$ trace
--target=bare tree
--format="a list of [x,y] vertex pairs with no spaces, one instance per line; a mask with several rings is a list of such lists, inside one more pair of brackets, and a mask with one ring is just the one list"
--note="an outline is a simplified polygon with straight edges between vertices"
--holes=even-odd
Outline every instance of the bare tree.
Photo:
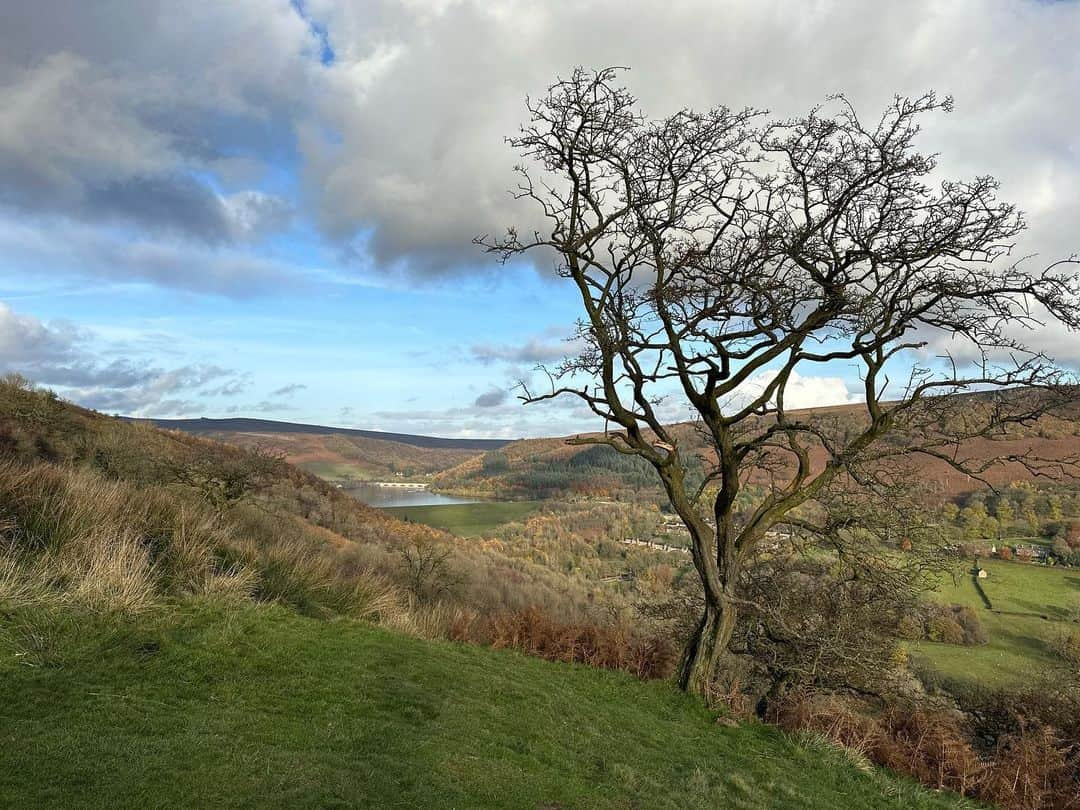
[[254,494],[260,486],[280,472],[284,464],[283,455],[277,451],[257,447],[249,449],[223,448],[202,449],[186,457],[168,463],[168,473],[172,481],[192,487],[213,511],[215,521],[219,523],[233,506]]
[[[1074,330],[1080,323],[1070,259],[1033,273],[1010,257],[1013,240],[1026,227],[1019,211],[996,198],[997,184],[990,176],[930,185],[937,161],[913,149],[922,116],[952,108],[933,94],[894,100],[875,123],[865,124],[842,96],[800,118],[770,122],[759,110],[683,110],[659,122],[645,120],[613,70],[577,70],[528,107],[531,119],[509,143],[524,157],[516,196],[535,204],[547,225],[541,230],[476,240],[505,261],[536,249],[555,256],[558,272],[576,286],[585,312],[577,334],[586,348],[548,374],[551,389],[522,391],[525,402],[575,396],[609,425],[602,434],[577,437],[575,443],[601,443],[650,462],[693,541],[693,559],[704,590],[704,609],[680,667],[680,686],[705,695],[743,603],[739,576],[766,536],[783,524],[807,538],[859,537],[828,502],[885,499],[910,458],[922,454],[978,479],[990,462],[975,463],[963,452],[967,439],[1000,437],[1073,397],[1071,381],[1043,354],[1025,345],[1022,333],[1050,321]],[[864,402],[858,418],[792,411],[788,397],[801,375],[857,365]],[[700,488],[686,481],[686,434],[672,427],[671,402],[682,403],[708,440],[710,469]],[[749,509],[736,505],[751,473],[768,482]],[[1026,455],[1014,458],[1039,473],[1049,470],[1041,461]]]
[[452,548],[426,535],[411,537],[400,550],[405,577],[409,591],[417,601],[423,603],[434,602],[450,593],[456,584],[456,578],[452,570],[453,554]]

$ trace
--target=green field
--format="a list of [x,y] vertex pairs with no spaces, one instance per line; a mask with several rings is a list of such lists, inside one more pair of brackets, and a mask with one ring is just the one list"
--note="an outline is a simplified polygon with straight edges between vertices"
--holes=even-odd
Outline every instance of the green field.
[[522,520],[541,507],[543,501],[514,501],[510,502],[484,502],[448,505],[392,507],[385,510],[396,518],[433,526],[463,537],[480,536],[503,524]]
[[314,461],[298,464],[301,468],[319,477],[332,482],[362,481],[370,480],[372,476],[369,471],[359,464],[347,462]]
[[837,750],[821,744],[799,745],[769,726],[718,726],[704,706],[663,682],[643,683],[621,674],[454,643],[423,641],[348,621],[328,622],[304,618],[275,607],[222,609],[188,604],[156,611],[127,626],[94,619],[54,623],[34,644],[34,655],[13,655],[13,616],[0,620],[0,807],[533,808],[936,808],[969,806],[948,795],[935,794],[883,772],[861,770]]
[[954,580],[945,579],[936,594],[940,602],[968,605],[975,608],[989,636],[989,643],[979,646],[963,646],[922,642],[912,646],[913,653],[926,658],[936,670],[950,679],[996,687],[1016,687],[1051,674],[1064,666],[1048,647],[1048,641],[1067,628],[1076,626],[1066,623],[1071,610],[1080,607],[1080,570],[992,560],[981,562],[990,576],[980,582],[995,610],[988,610],[979,595],[966,565]]

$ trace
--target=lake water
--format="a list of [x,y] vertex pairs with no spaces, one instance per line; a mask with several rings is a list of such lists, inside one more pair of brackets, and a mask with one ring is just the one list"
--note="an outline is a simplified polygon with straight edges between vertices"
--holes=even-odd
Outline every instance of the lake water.
[[348,487],[345,491],[362,502],[374,507],[383,508],[414,506],[429,506],[474,503],[478,500],[439,494],[424,489],[410,490],[387,487],[360,486]]

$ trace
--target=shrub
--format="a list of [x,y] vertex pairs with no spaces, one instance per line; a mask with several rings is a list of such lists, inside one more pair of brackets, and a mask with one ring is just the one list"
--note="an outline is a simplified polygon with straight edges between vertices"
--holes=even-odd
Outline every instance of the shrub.
[[1051,647],[1057,656],[1067,663],[1076,667],[1080,667],[1080,629],[1062,629],[1059,634],[1051,641]]
[[925,636],[925,631],[924,622],[920,616],[904,615],[899,620],[897,624],[896,633],[899,638],[909,640],[922,640]]
[[987,643],[988,635],[975,610],[969,606],[956,604],[945,606],[928,602],[920,607],[921,616],[904,615],[897,622],[896,633],[900,638],[913,639],[927,639],[932,641],[952,644],[975,645]]
[[881,731],[879,723],[867,713],[854,710],[850,704],[835,696],[825,695],[815,695],[806,688],[791,691],[784,699],[771,705],[766,720],[788,731],[817,733],[836,743],[866,756],[875,750]]
[[510,467],[509,460],[505,453],[497,451],[491,451],[484,455],[481,462],[481,469],[484,475],[493,475],[506,472]]
[[818,734],[854,752],[858,760],[864,758],[909,776],[930,787],[947,790],[995,804],[1007,810],[1037,810],[1041,808],[1074,808],[1080,805],[1080,759],[1075,748],[1069,746],[1049,725],[1025,722],[1014,715],[1015,731],[1001,736],[995,748],[984,755],[975,747],[973,733],[956,712],[927,711],[908,705],[891,705],[876,713],[866,704],[837,696],[800,689],[790,692],[783,701],[771,708],[768,720],[788,731]]
[[951,605],[950,609],[955,620],[963,630],[963,644],[970,645],[976,645],[985,644],[988,640],[988,634],[981,622],[976,611],[972,607],[964,605]]
[[964,629],[955,619],[947,615],[939,614],[931,617],[927,624],[927,638],[932,641],[959,645],[964,643]]
[[421,603],[429,603],[437,601],[452,592],[457,583],[457,578],[452,569],[453,551],[447,544],[429,536],[416,535],[409,538],[400,550],[403,572],[408,588],[414,599]]
[[668,638],[642,636],[634,632],[626,623],[614,621],[604,624],[585,622],[570,623],[553,620],[536,607],[520,611],[503,613],[473,623],[467,628],[457,628],[468,634],[470,640],[488,644],[493,647],[513,649],[550,660],[580,663],[598,667],[625,671],[644,679],[664,678],[672,674],[678,653]]
[[940,789],[948,789],[963,795],[972,795],[986,772],[986,766],[969,741],[968,736],[955,715],[938,712],[914,710],[909,707],[893,706],[880,717],[881,731],[873,751],[874,760],[896,771],[908,774],[924,784]]
[[1080,776],[1075,759],[1070,762],[1070,751],[1051,728],[1042,725],[1030,726],[1024,725],[1019,731],[1000,740],[978,794],[980,798],[990,801],[1010,810],[1038,810],[1042,808],[1063,808],[1080,806]]

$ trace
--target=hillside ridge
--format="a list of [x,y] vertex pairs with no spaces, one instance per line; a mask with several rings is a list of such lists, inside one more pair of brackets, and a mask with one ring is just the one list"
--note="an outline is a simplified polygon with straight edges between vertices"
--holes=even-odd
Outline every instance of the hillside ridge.
[[481,451],[498,449],[510,443],[511,439],[467,438],[440,437],[298,423],[247,417],[170,419],[119,417],[125,421],[140,423],[148,423],[160,428],[198,434],[224,432],[249,433],[298,433],[320,435],[338,434],[396,442],[423,448],[450,449],[461,449]]

